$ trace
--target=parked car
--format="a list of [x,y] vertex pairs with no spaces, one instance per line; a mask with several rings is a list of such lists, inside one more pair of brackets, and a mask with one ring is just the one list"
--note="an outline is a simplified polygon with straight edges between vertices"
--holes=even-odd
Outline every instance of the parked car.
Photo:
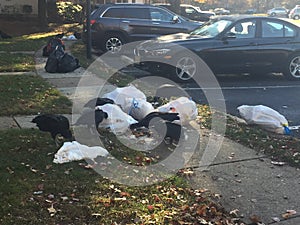
[[[200,57],[210,68],[215,74],[242,73],[258,74],[275,72],[284,74],[289,79],[300,79],[300,36],[299,27],[283,19],[270,17],[262,17],[247,15],[242,15],[238,16],[221,16],[214,19],[188,34],[177,34],[165,36],[139,44],[134,51],[137,59],[141,60],[141,64],[152,69],[156,67],[161,70],[166,69],[169,71],[173,68],[174,79],[185,81],[197,76],[201,76],[199,67],[196,56]],[[189,55],[187,51],[182,51],[182,49],[188,49],[196,55]]]
[[[203,23],[188,20],[164,8],[143,4],[104,4],[95,9],[91,14],[91,33],[92,45],[96,48],[102,49],[103,51],[118,52],[124,44],[129,42],[154,38],[162,35],[181,32],[189,32],[200,26]],[[86,41],[86,27],[84,27],[83,36],[83,40]]]
[[255,9],[248,9],[243,13],[246,14],[254,14],[258,11]]
[[230,10],[223,8],[218,8],[214,9],[215,14],[218,15],[229,15],[230,14]]
[[269,16],[276,17],[288,17],[288,11],[289,13],[288,9],[287,9],[283,7],[277,7],[273,8],[267,11],[267,13]]
[[289,18],[291,19],[295,19],[296,20],[300,19],[300,6],[297,5],[297,6],[292,9],[289,14]]
[[[198,7],[196,7],[192,5],[184,4],[180,4],[180,15],[192,20],[201,21],[205,22],[210,20],[210,18],[216,15],[214,12],[210,11],[203,11]],[[155,4],[153,5],[165,7],[170,10],[172,10],[171,5],[169,4]]]

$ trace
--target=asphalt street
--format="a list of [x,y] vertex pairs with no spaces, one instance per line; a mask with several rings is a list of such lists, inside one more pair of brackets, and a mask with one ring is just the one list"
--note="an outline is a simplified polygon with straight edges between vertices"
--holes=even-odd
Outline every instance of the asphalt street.
[[[298,96],[300,96],[300,81],[288,81],[281,75],[270,74],[260,77],[252,77],[249,75],[244,75],[216,76],[224,97],[227,113],[238,116],[238,112],[237,107],[241,105],[264,105],[272,108],[286,117],[286,118],[292,126],[300,125],[300,101]],[[208,89],[196,87],[198,86],[192,83],[191,83],[184,85],[185,90],[189,93],[191,97],[200,103],[206,101],[205,94],[209,91],[213,91],[213,88]]]

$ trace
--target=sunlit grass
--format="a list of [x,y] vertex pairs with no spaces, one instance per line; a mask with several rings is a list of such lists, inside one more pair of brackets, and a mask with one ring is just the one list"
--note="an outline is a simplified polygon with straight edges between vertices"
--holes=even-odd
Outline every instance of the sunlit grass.
[[25,54],[18,54],[4,53],[0,53],[0,72],[16,72],[33,71],[35,68],[35,62],[34,57],[33,55]]

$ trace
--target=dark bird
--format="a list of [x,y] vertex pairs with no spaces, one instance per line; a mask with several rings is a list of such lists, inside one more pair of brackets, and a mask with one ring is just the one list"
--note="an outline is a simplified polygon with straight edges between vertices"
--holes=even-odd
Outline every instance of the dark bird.
[[178,124],[169,122],[165,122],[166,128],[165,141],[171,144],[175,141],[178,142],[180,138],[183,133],[182,126]]
[[178,113],[158,112],[152,112],[147,115],[141,120],[137,123],[130,125],[130,129],[132,129],[132,130],[140,127],[144,127],[149,128],[150,121],[155,118],[159,120],[167,121],[171,122],[175,120],[179,120],[180,118],[178,115]]
[[99,109],[97,109],[95,110],[88,111],[81,115],[78,119],[74,125],[85,125],[89,127],[90,128],[94,127],[98,128],[99,125],[103,120],[108,118],[108,114]]
[[55,38],[57,38],[62,39],[63,38],[65,34],[64,33],[60,33],[56,35],[55,34]]
[[64,116],[63,115],[49,114],[43,114],[35,117],[32,121],[32,123],[36,123],[36,124],[40,131],[50,132],[51,133],[51,137],[55,140],[55,142],[59,147],[59,135],[60,135],[66,139],[70,140],[70,141],[74,140],[72,133],[71,133],[69,120]]
[[80,38],[81,40],[81,33],[76,31],[75,31],[73,35],[75,36],[75,38],[79,40]]
[[103,98],[97,97],[99,98],[95,98],[87,102],[84,106],[84,107],[93,108],[93,109],[97,106],[101,106],[107,104],[114,104],[114,101],[111,99],[107,98]]
[[4,39],[9,39],[13,37],[0,30],[0,37]]

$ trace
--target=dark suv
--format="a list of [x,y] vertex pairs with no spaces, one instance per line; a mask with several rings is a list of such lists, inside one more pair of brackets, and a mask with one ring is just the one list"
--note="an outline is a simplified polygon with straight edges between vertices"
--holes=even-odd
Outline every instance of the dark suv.
[[[152,5],[138,4],[105,4],[100,6],[91,13],[91,29],[92,43],[93,47],[98,48],[104,51],[119,52],[123,44],[130,42],[154,38],[161,35],[183,32],[186,33],[191,31],[200,26],[202,23],[186,19],[162,7],[157,7]],[[86,28],[84,28],[83,36],[83,40],[86,41]]]

